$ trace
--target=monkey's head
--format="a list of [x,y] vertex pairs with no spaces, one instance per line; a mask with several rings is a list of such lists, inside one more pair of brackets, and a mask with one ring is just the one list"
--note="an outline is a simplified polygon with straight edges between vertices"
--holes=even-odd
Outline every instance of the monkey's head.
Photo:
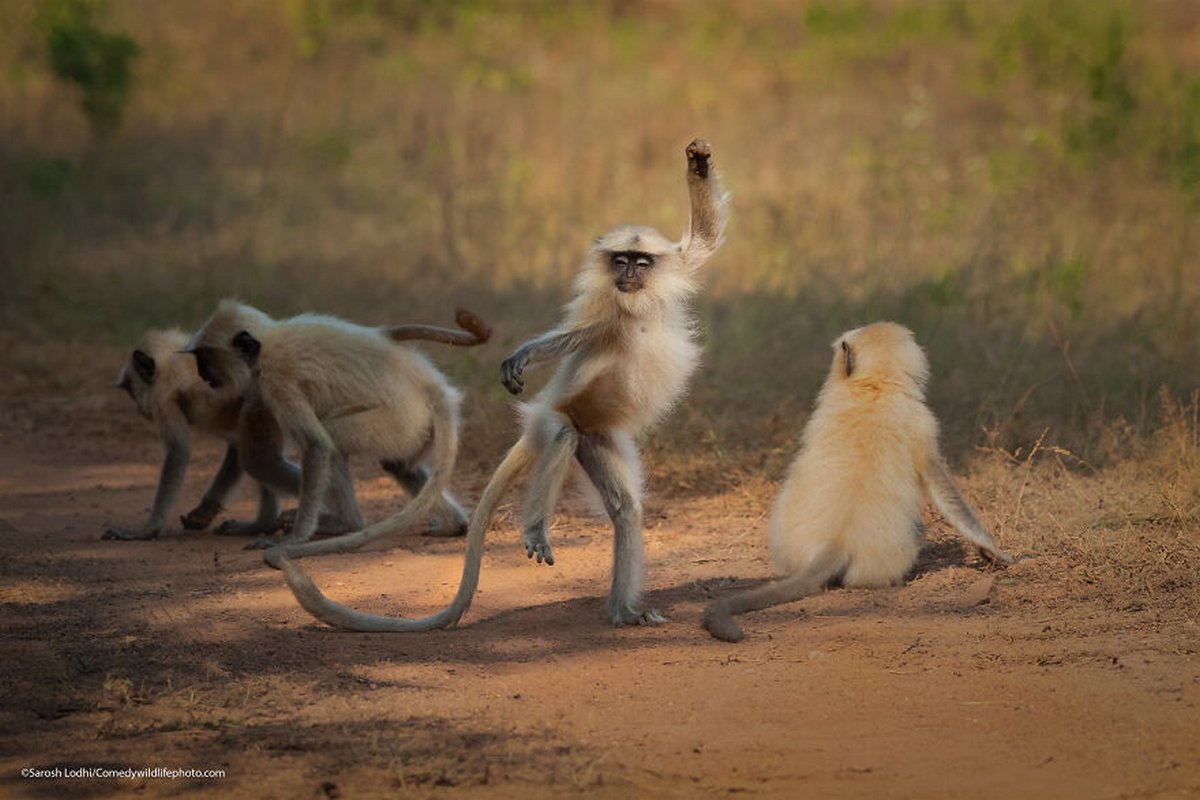
[[153,408],[152,395],[154,387],[160,382],[162,368],[186,343],[188,335],[177,329],[166,330],[150,329],[144,335],[121,368],[114,385],[128,393],[134,401],[140,414],[147,419],[151,419]]
[[576,287],[580,294],[596,297],[610,296],[625,310],[635,313],[641,308],[694,290],[694,284],[679,267],[681,256],[679,246],[650,227],[620,226],[597,238],[579,275]]
[[916,342],[913,333],[905,327],[892,322],[877,322],[842,334],[833,344],[834,354],[829,381],[854,385],[872,386],[884,384],[904,388],[923,399],[929,373],[929,364],[923,349]]
[[260,348],[261,335],[272,323],[271,318],[253,307],[230,300],[223,300],[213,314],[195,334],[184,351],[194,356],[198,375],[213,389],[227,389],[238,394],[243,393],[250,381]]

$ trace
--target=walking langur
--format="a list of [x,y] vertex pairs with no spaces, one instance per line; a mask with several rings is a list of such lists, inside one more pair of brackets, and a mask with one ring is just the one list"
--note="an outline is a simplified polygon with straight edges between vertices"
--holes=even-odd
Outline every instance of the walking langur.
[[493,475],[471,517],[462,580],[453,602],[440,613],[417,620],[360,613],[327,599],[301,570],[284,558],[275,558],[302,607],[324,622],[353,630],[376,631],[426,630],[455,624],[469,607],[477,584],[485,534],[501,497],[526,468],[533,466],[533,477],[524,509],[524,542],[528,555],[548,564],[555,563],[547,528],[569,465],[575,459],[598,491],[614,527],[613,571],[606,611],[614,624],[657,624],[666,620],[658,610],[640,608],[643,573],[641,465],[633,437],[672,408],[697,365],[700,350],[688,302],[697,290],[696,274],[722,242],[729,200],[711,163],[711,147],[705,140],[694,140],[686,149],[691,218],[680,243],[672,242],[650,227],[621,226],[598,238],[586,256],[576,281],[577,294],[558,327],[519,346],[502,364],[502,382],[514,395],[522,392],[524,370],[554,360],[560,364],[540,393],[522,409],[523,433]]
[[926,495],[953,526],[991,561],[1009,565],[1014,559],[999,549],[960,493],[947,470],[938,445],[938,423],[924,400],[929,369],[926,357],[909,330],[895,323],[879,322],[845,333],[835,342],[833,364],[803,434],[801,451],[792,465],[776,503],[769,527],[769,545],[776,568],[787,577],[764,586],[709,603],[703,623],[714,637],[736,643],[744,634],[731,616],[797,600],[836,582],[846,587],[878,587],[899,584],[914,565],[922,539],[921,506]]
[[[286,468],[272,437],[274,425],[302,450],[302,473],[298,509],[291,532],[280,541],[261,540],[253,546],[284,548],[293,556],[352,550],[373,539],[405,528],[435,512],[450,520],[449,534],[462,534],[467,517],[445,488],[457,454],[459,393],[420,351],[397,343],[421,339],[463,346],[482,344],[490,337],[490,328],[471,313],[460,309],[456,318],[463,332],[421,325],[364,327],[331,316],[306,314],[278,322],[251,306],[224,300],[186,348],[195,357],[198,374],[214,389],[229,388],[244,398],[238,424],[239,446],[245,470],[260,481],[274,487]],[[341,467],[352,454],[371,455],[415,496],[402,511],[369,528],[331,539],[308,543],[317,526],[321,501],[330,483],[349,483],[349,471]]]
[[[140,529],[109,528],[102,538],[122,540],[148,540],[158,536],[179,496],[190,457],[190,432],[192,428],[225,440],[228,445],[221,465],[197,507],[181,517],[181,525],[187,530],[202,530],[209,526],[222,509],[227,497],[242,475],[236,440],[237,419],[241,408],[241,395],[227,391],[214,391],[198,377],[191,357],[180,352],[188,340],[188,335],[177,329],[166,330],[152,329],[146,332],[119,373],[116,385],[130,394],[142,416],[155,424],[165,449],[165,456],[150,516]],[[257,519],[249,523],[226,521],[216,531],[221,534],[236,535],[266,534],[274,529],[280,511],[275,492],[261,484]]]

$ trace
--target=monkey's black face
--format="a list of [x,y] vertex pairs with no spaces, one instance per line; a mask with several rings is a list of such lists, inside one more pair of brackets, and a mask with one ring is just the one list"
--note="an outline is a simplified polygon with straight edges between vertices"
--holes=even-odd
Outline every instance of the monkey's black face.
[[614,282],[619,291],[626,293],[631,293],[639,291],[644,288],[646,274],[653,269],[655,262],[654,256],[648,253],[637,251],[623,251],[611,253],[610,264],[614,277]]
[[214,359],[214,355],[210,348],[202,347],[190,351],[196,360],[197,372],[199,376],[210,388],[218,389],[224,384],[215,374],[213,365]]

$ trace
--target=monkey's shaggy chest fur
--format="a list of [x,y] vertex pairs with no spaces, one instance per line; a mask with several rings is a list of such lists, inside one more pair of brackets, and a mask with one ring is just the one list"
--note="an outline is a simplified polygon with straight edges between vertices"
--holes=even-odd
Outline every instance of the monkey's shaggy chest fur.
[[684,392],[688,380],[698,364],[701,351],[688,320],[662,317],[629,323],[619,338],[609,343],[602,352],[581,351],[572,355],[560,373],[562,391],[556,409],[567,415],[581,432],[619,429],[636,434],[665,415]]

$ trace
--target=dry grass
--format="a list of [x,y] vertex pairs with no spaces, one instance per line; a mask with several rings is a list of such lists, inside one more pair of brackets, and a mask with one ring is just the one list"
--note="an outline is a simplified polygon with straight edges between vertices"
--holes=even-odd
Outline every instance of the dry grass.
[[196,324],[220,296],[238,295],[281,315],[313,307],[362,320],[445,319],[454,303],[472,306],[495,322],[497,343],[448,362],[494,449],[509,435],[492,370],[507,348],[554,321],[579,255],[592,235],[620,221],[646,221],[674,234],[686,213],[679,150],[695,134],[711,138],[735,198],[733,226],[697,308],[707,339],[706,365],[689,402],[651,441],[663,469],[698,486],[735,484],[752,474],[779,475],[826,365],[826,345],[839,331],[875,318],[893,318],[915,328],[934,365],[933,399],[956,461],[980,446],[1027,452],[1036,441],[1068,449],[1095,466],[1119,462],[1158,426],[1159,391],[1180,399],[1195,389],[1200,358],[1200,265],[1194,257],[1200,192],[1200,62],[1193,45],[1200,23],[1183,0],[1038,3],[877,0],[851,3],[677,2],[589,4],[310,0],[210,3],[113,0],[98,19],[133,36],[143,48],[124,125],[111,137],[92,136],[73,89],[53,78],[34,25],[36,2],[14,0],[0,12],[0,188],[6,207],[0,218],[0,320],[10,336],[127,344],[146,324]]

